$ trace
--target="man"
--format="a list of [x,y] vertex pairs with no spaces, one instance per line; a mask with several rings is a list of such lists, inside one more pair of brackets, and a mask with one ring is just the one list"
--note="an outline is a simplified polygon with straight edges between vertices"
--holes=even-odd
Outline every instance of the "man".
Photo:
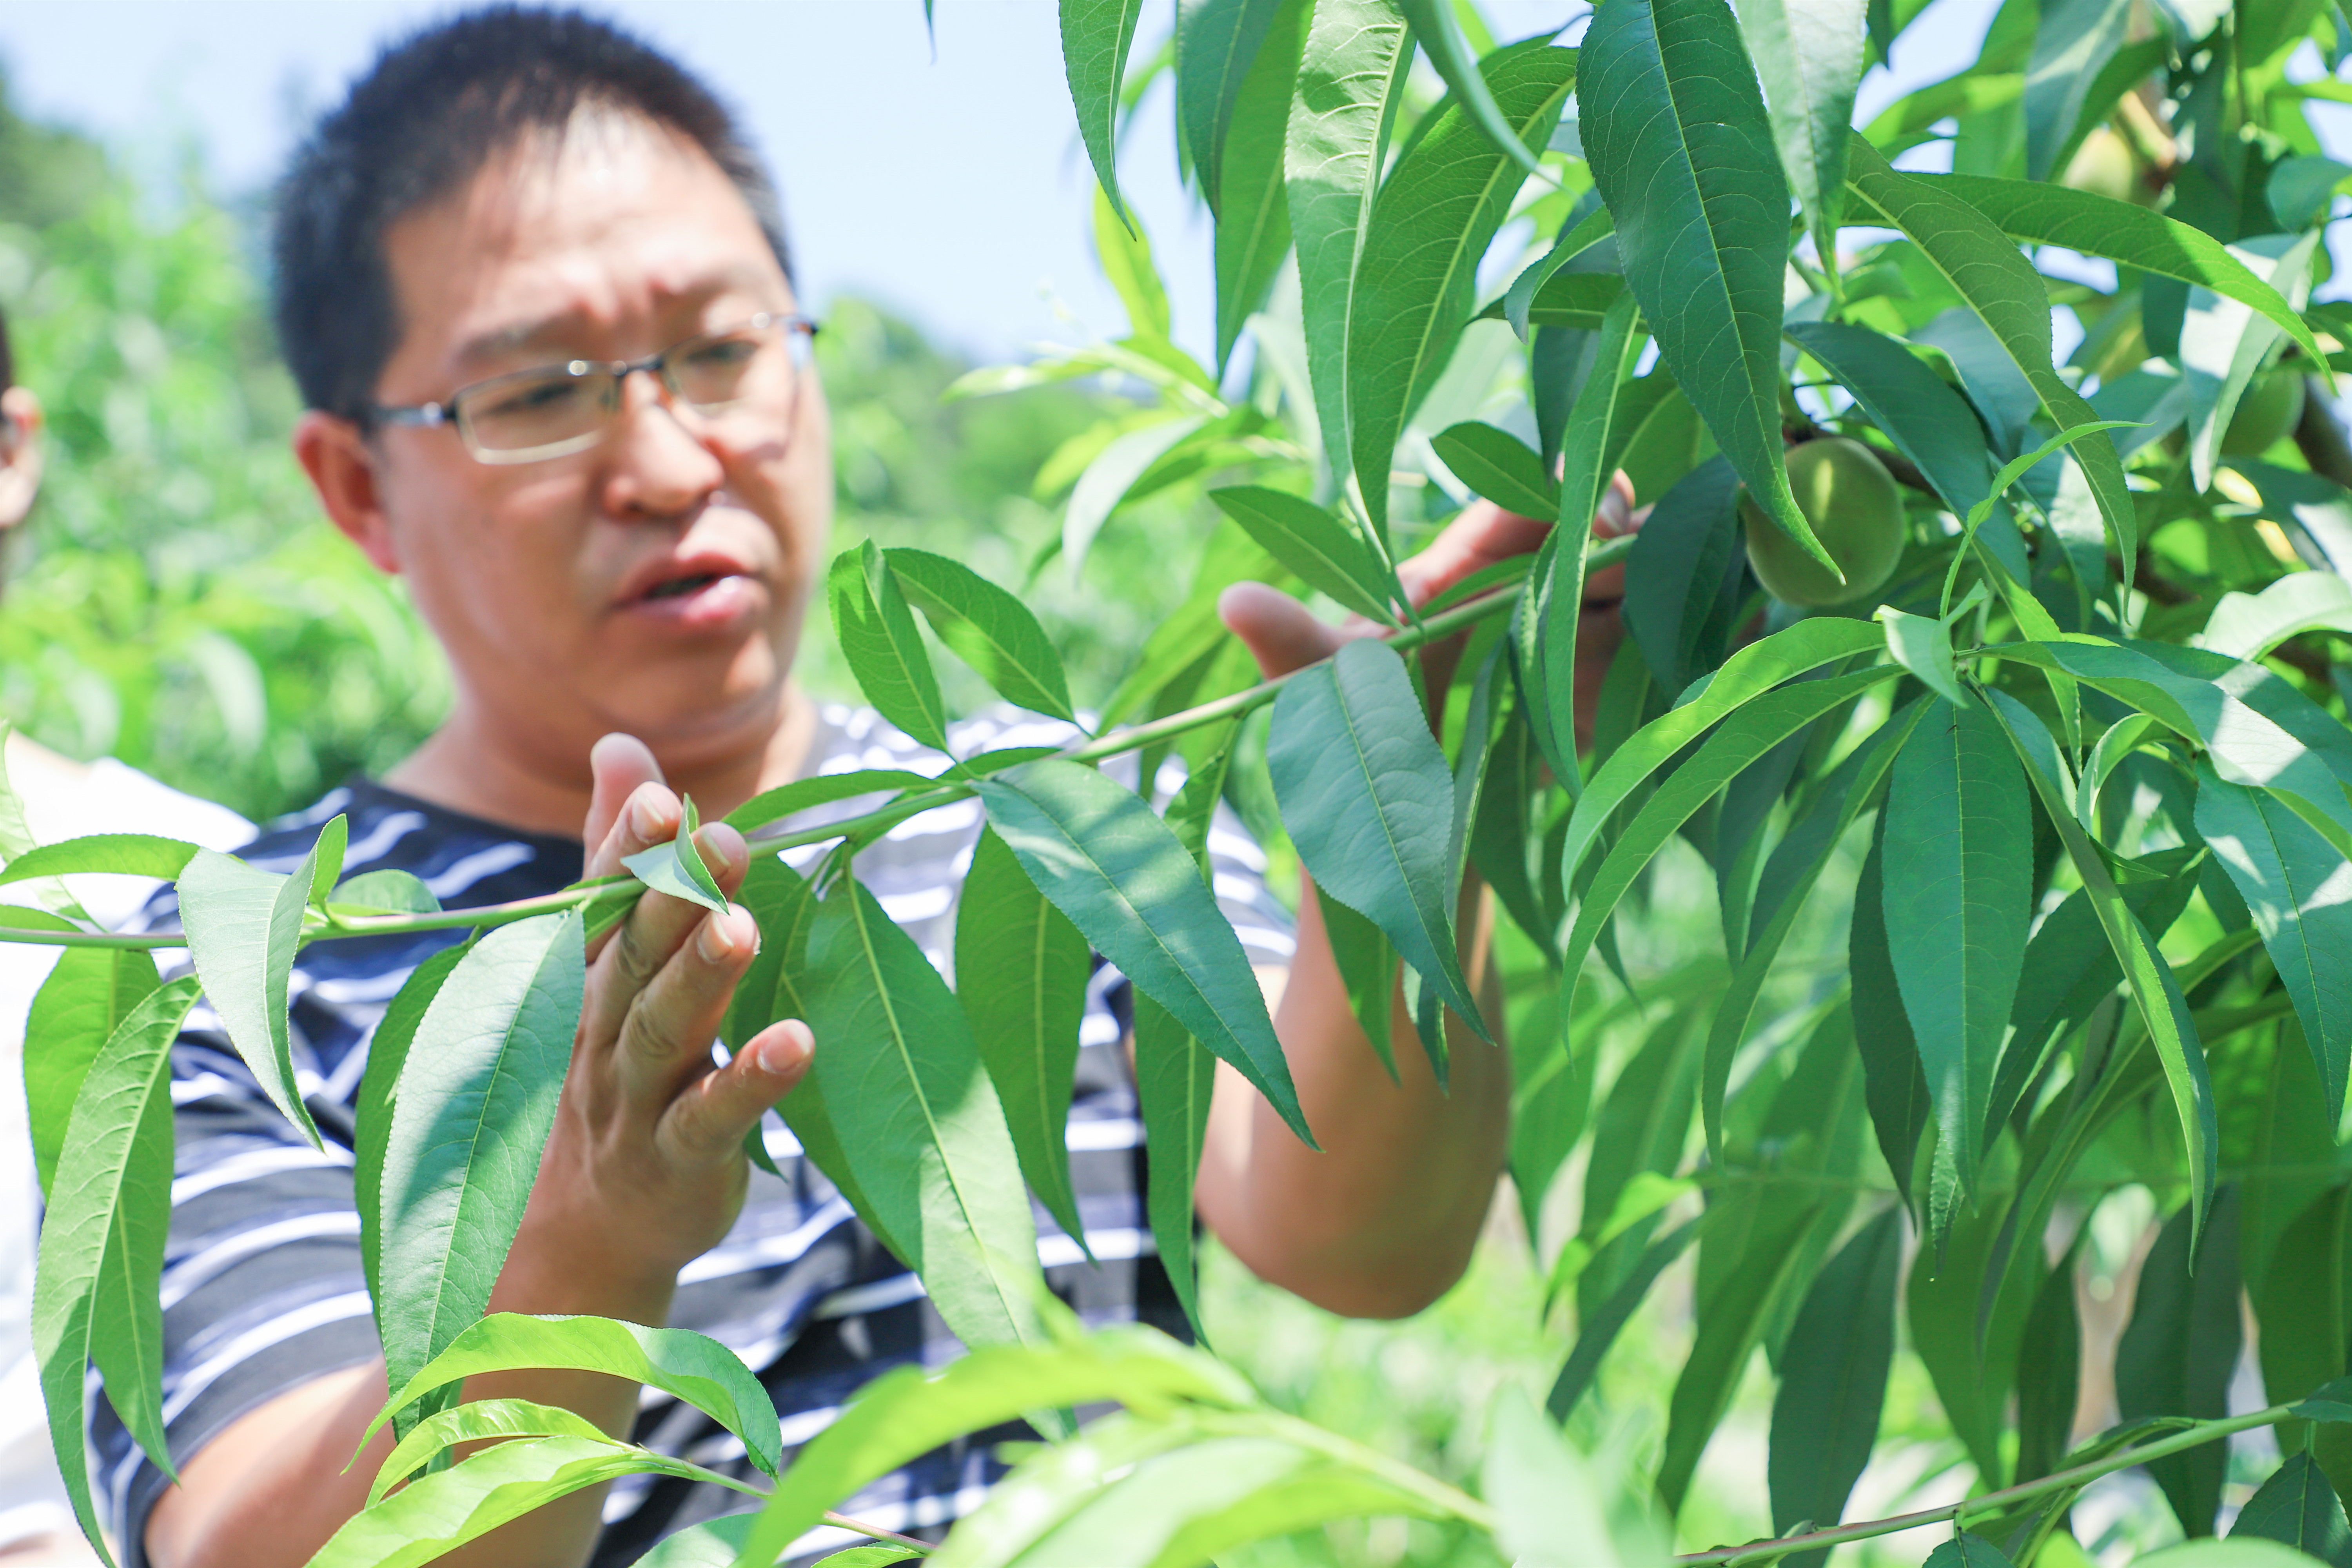
[[[0,1561],[15,1568],[68,1568],[98,1561],[80,1537],[50,1449],[31,1337],[31,1304],[38,1193],[27,1139],[22,1054],[28,1008],[60,957],[60,950],[12,945],[0,949]],[[4,763],[34,838],[42,842],[119,829],[125,822],[225,850],[249,839],[252,826],[226,808],[180,794],[111,758],[83,764],[10,731]],[[43,468],[43,408],[31,388],[17,384],[5,318],[0,318],[0,539],[12,539],[37,500]],[[119,925],[135,915],[155,885],[149,880],[113,877],[70,879],[73,895],[101,925]]]
[[[385,571],[401,573],[451,658],[457,699],[447,723],[382,783],[357,781],[253,852],[257,864],[289,866],[327,815],[351,813],[352,870],[404,866],[459,906],[547,891],[673,836],[685,791],[712,817],[758,791],[816,771],[925,761],[870,713],[816,710],[791,679],[829,522],[828,429],[767,178],[722,110],[677,67],[598,22],[501,7],[431,28],[384,54],[301,153],[284,189],[276,254],[280,337],[308,404],[294,446],[331,520]],[[825,1047],[795,1020],[777,1023],[718,1068],[709,1046],[757,938],[751,918],[651,896],[592,960],[583,1021],[555,1128],[493,1310],[602,1314],[713,1333],[761,1373],[793,1446],[822,1428],[845,1396],[889,1365],[955,1353],[916,1285],[783,1140],[785,1180],[749,1176],[738,1143]],[[100,1474],[132,1563],[296,1565],[360,1506],[387,1438],[345,1467],[385,1392],[359,1267],[347,1156],[318,1157],[295,1139],[200,1016],[175,1064],[181,1153],[168,1273],[166,1402],[182,1485],[172,1490],[100,1409]],[[1448,1099],[1409,1051],[1392,1085],[1350,1015],[1310,892],[1294,941],[1265,897],[1254,848],[1227,833],[1217,843],[1227,911],[1265,969],[1288,968],[1276,1020],[1323,1154],[1309,1153],[1239,1081],[1222,1082],[1198,1196],[1203,1221],[1257,1273],[1340,1312],[1396,1316],[1425,1306],[1460,1274],[1502,1160],[1508,1084],[1502,1053],[1458,1037]],[[1041,1250],[1055,1287],[1092,1322],[1141,1317],[1181,1329],[1142,1221],[1132,1086],[1109,974],[1092,990],[1071,1142],[1097,1268],[1050,1230]],[[322,1127],[347,1126],[373,1022],[429,939],[315,946],[296,978],[297,1057]],[[681,1524],[744,1506],[732,1495],[658,1481],[552,1504],[450,1561],[507,1564],[625,1563]],[[695,1413],[606,1377],[538,1373],[474,1380],[467,1393],[561,1404],[667,1451],[740,1468],[740,1450]],[[966,808],[911,820],[858,865],[896,921],[937,950],[978,819]],[[983,1441],[930,1455],[846,1505],[889,1528],[934,1531],[971,1504],[993,1473]],[[1319,658],[1337,638],[1286,599],[1236,593],[1232,620],[1270,670]],[[1539,527],[1485,509],[1414,566],[1424,594],[1539,539]],[[722,886],[739,886],[750,852],[723,825],[701,837]],[[1023,731],[981,721],[952,737],[959,750],[1022,742]]]

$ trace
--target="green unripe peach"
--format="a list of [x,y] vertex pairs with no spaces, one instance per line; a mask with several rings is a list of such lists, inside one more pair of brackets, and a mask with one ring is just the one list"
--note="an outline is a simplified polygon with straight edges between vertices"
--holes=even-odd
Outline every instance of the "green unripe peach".
[[2305,409],[2305,391],[2303,376],[2289,369],[2278,368],[2259,374],[2246,389],[2224,433],[2221,447],[2224,456],[2257,458],[2297,427]]
[[2143,177],[2138,160],[2127,140],[2110,127],[2102,125],[2090,132],[2062,174],[2060,183],[2071,189],[2146,206],[2154,206],[2157,194]]
[[1776,525],[1750,496],[1741,500],[1748,560],[1759,583],[1776,598],[1791,605],[1816,607],[1845,604],[1878,590],[1893,573],[1903,552],[1906,531],[1900,493],[1888,470],[1866,447],[1844,437],[1811,440],[1790,450],[1786,462],[1791,491],[1810,528],[1846,576],[1843,584]]

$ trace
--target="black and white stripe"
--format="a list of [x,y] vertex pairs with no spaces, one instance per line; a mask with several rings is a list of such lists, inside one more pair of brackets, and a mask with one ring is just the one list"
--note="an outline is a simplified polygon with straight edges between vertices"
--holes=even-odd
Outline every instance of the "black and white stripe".
[[[273,1110],[209,1015],[200,1007],[174,1055],[173,1089],[179,1142],[165,1274],[165,1415],[178,1463],[245,1412],[316,1376],[373,1359],[378,1349],[362,1273],[352,1184],[351,1112],[375,1023],[415,965],[460,935],[441,932],[320,944],[305,952],[293,979],[291,1021],[298,1079],[329,1147],[313,1152]],[[682,1271],[670,1321],[719,1338],[758,1371],[774,1397],[788,1454],[824,1429],[855,1389],[896,1364],[940,1365],[961,1352],[920,1290],[772,1119],[765,1135],[783,1179],[755,1172],[742,1215],[719,1246]],[[1041,1261],[1055,1289],[1091,1323],[1141,1320],[1182,1334],[1181,1312],[1154,1252],[1143,1208],[1143,1140],[1124,1051],[1125,982],[1099,964],[1089,986],[1069,1136],[1074,1183],[1095,1264],[1038,1208]],[[351,819],[346,874],[395,868],[419,876],[453,909],[546,894],[578,879],[583,860],[578,841],[523,835],[359,780],[262,836],[244,858],[281,872],[299,865],[320,825],[339,812]],[[964,801],[909,819],[860,856],[856,868],[883,907],[942,969],[950,968],[955,903],[982,822],[977,802]],[[991,1455],[1011,1429],[981,1434],[917,1460],[843,1506],[886,1528],[931,1535],[974,1505],[999,1468]],[[642,1477],[614,1487],[594,1564],[618,1568],[682,1526],[743,1508],[740,1493]],[[1292,952],[1287,916],[1265,888],[1265,858],[1232,817],[1221,816],[1210,837],[1215,890],[1255,963],[1285,966]],[[164,1484],[100,1396],[91,1407],[96,1478],[131,1568],[144,1568],[144,1522]],[[948,761],[866,711],[825,708],[809,771],[828,773],[882,767],[937,774]],[[689,1406],[648,1394],[635,1435],[652,1447],[749,1478],[753,1473],[736,1439]],[[1006,711],[956,726],[949,738],[956,754],[1069,742],[1069,727]],[[818,1531],[794,1545],[797,1557],[855,1543],[840,1531]],[[868,803],[843,802],[804,820],[853,815]],[[176,919],[168,893],[150,909],[151,923]]]

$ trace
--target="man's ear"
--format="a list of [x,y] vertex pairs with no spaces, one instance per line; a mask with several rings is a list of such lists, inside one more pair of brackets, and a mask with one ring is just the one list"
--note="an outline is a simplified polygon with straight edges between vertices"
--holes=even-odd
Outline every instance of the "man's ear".
[[43,457],[40,437],[44,421],[40,403],[28,388],[15,385],[0,393],[0,530],[15,526],[28,514],[37,493],[43,471]]
[[377,482],[373,454],[360,429],[350,421],[311,409],[299,417],[292,439],[294,452],[333,524],[362,551],[379,570],[395,576],[402,570]]

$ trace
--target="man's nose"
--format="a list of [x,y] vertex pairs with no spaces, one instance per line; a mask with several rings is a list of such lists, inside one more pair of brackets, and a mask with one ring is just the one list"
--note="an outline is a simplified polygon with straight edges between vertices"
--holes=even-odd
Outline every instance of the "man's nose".
[[676,518],[699,508],[724,481],[724,466],[682,419],[665,384],[651,372],[636,372],[624,378],[605,479],[607,510],[614,516],[664,520]]

